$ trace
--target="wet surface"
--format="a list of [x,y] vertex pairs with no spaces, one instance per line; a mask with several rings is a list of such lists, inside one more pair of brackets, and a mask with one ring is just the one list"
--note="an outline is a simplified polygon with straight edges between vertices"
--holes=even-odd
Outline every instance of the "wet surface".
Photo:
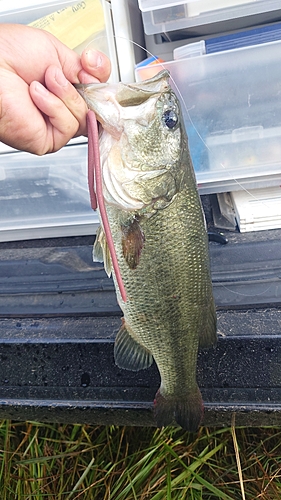
[[[113,284],[104,272],[102,265],[92,262],[92,239],[85,237],[4,244],[0,245],[0,418],[29,419],[53,421],[105,423],[112,424],[153,425],[153,399],[160,382],[156,365],[136,373],[116,368],[113,356],[113,342],[121,323],[121,312],[117,304]],[[205,424],[230,425],[232,412],[236,412],[236,425],[278,425],[281,421],[281,245],[278,232],[271,231],[267,238],[258,234],[250,237],[228,234],[229,243],[223,246],[211,241],[210,250],[214,291],[218,308],[218,347],[199,352],[197,377],[205,403]]]

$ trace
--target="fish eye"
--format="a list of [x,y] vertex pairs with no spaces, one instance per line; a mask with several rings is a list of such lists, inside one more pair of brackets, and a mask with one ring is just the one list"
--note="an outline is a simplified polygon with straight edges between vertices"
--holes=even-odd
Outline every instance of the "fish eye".
[[173,110],[166,110],[163,114],[162,118],[165,125],[170,129],[174,128],[177,125],[178,121],[178,117],[175,111]]

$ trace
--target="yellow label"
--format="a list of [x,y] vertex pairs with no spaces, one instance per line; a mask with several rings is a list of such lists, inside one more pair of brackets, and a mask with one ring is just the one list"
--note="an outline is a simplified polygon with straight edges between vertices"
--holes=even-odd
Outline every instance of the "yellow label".
[[51,14],[30,23],[30,26],[42,29],[49,32],[58,38],[62,42],[70,48],[73,49],[84,42],[87,39],[105,29],[105,23],[103,9],[100,0],[82,0],[68,7],[63,8]]

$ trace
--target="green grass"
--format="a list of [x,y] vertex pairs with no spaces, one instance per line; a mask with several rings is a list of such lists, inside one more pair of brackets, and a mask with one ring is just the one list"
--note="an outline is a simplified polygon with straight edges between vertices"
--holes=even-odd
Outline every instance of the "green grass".
[[154,500],[247,499],[278,500],[281,496],[281,429],[277,428],[211,428],[201,428],[198,434],[192,434],[176,429],[161,429],[133,427],[43,424],[30,422],[22,423],[2,421],[0,425],[0,500],[41,500],[45,499],[60,500]]

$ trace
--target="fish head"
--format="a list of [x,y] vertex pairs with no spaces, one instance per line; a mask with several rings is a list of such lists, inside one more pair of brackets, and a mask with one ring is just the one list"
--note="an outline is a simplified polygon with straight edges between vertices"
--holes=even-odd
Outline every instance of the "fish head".
[[143,82],[130,84],[97,84],[79,85],[78,90],[85,100],[89,108],[94,111],[101,126],[100,136],[99,140],[103,182],[103,194],[106,202],[115,205],[124,210],[142,210],[148,214],[168,205],[179,190],[184,174],[182,159],[183,145],[186,138],[178,99],[169,84],[169,74],[165,69],[152,78]]

